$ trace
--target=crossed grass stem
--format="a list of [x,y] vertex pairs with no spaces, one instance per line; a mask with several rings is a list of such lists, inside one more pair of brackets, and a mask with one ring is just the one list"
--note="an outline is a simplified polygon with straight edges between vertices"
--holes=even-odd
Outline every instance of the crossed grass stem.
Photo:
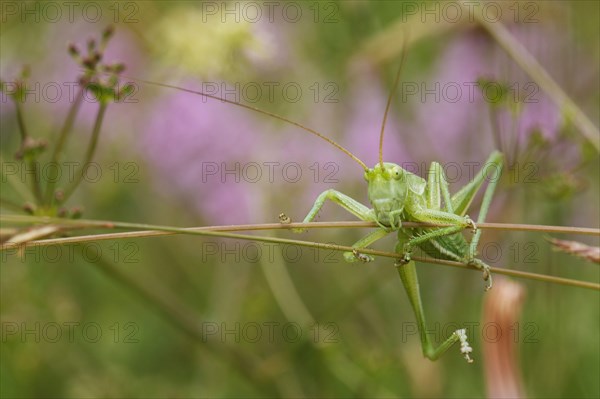
[[[143,237],[163,235],[182,234],[216,236],[269,242],[293,244],[311,247],[347,251],[353,248],[338,245],[237,234],[229,234],[224,231],[270,230],[295,228],[378,227],[371,223],[362,222],[296,223],[282,224],[280,223],[224,226],[213,226],[185,229],[166,226],[91,220],[73,220],[44,217],[33,217],[13,215],[0,215],[0,221],[12,223],[41,223],[47,226],[53,223],[61,224],[64,231],[88,228],[126,228],[147,229],[135,231],[41,240],[27,242],[23,245],[35,246],[72,243],[131,237]],[[210,356],[224,360],[241,377],[259,391],[273,395],[281,394],[280,387],[269,383],[275,376],[261,365],[268,363],[268,359],[263,361],[250,354],[240,352],[228,346],[205,344],[205,337],[198,328],[196,315],[169,291],[160,287],[148,285],[128,276],[109,262],[103,259],[95,265],[108,277],[126,286],[167,320],[171,324],[195,342],[202,343],[201,350]],[[485,223],[480,228],[515,230],[542,231],[560,233],[576,233],[596,236],[600,235],[600,230],[588,228],[511,224]],[[590,283],[501,269],[491,268],[495,273],[535,279],[555,283],[599,290],[600,286]],[[470,267],[454,262],[414,257],[419,261],[466,268]],[[371,250],[362,250],[366,253],[387,257],[397,258],[398,254]],[[407,222],[406,227],[439,227],[428,224]],[[334,372],[333,365],[329,364]]]
[[[12,215],[0,215],[0,221],[11,223],[53,225],[59,226],[65,230],[86,228],[115,229],[115,228],[137,230],[121,233],[100,234],[30,241],[14,244],[9,241],[3,244],[0,249],[2,251],[19,246],[32,246],[61,245],[92,241],[126,238],[138,238],[151,236],[176,234],[199,235],[292,245],[337,251],[350,252],[355,249],[349,246],[291,239],[234,233],[230,232],[243,231],[302,228],[334,228],[379,227],[373,223],[367,222],[347,222],[293,223],[283,224],[279,223],[185,228],[113,221],[85,220],[73,220],[58,218]],[[555,233],[572,233],[596,236],[600,236],[600,229],[589,228],[497,223],[481,223],[478,228],[500,229],[515,231],[533,231]],[[493,273],[511,276],[600,291],[600,284],[596,283],[539,274],[496,267],[490,267]],[[457,262],[431,258],[414,256],[413,261],[429,263],[479,271],[477,268]],[[365,248],[359,251],[364,254],[398,259],[399,253],[382,251]],[[407,222],[404,227],[444,227],[440,225]]]

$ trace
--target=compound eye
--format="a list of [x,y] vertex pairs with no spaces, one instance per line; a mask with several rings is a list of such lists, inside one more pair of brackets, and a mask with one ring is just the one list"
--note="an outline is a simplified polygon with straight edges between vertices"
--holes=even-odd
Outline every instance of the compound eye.
[[399,180],[401,176],[401,172],[399,168],[394,168],[391,173],[393,178],[396,180]]
[[368,182],[368,174],[366,171],[363,176],[366,182],[367,180]]

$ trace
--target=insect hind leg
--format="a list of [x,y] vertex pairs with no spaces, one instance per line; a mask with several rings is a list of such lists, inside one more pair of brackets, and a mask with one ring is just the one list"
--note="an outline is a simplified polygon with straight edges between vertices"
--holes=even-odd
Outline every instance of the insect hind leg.
[[453,205],[450,197],[448,184],[442,166],[437,162],[432,162],[428,173],[428,177],[426,197],[429,210],[430,209],[442,209],[441,205],[441,201],[443,198],[445,212],[454,213]]
[[347,262],[354,262],[358,261],[365,262],[370,262],[374,260],[372,256],[364,254],[360,254],[359,250],[367,247],[374,242],[384,237],[390,233],[385,229],[377,229],[358,241],[353,245],[354,251],[350,252],[344,252],[343,256]]
[[428,333],[427,325],[424,313],[415,263],[411,261],[407,264],[400,262],[396,264],[397,270],[404,286],[410,303],[416,317],[422,348],[423,355],[427,358],[433,361],[438,359],[451,347],[456,343],[460,341],[460,352],[468,363],[472,363],[473,359],[469,356],[472,350],[467,340],[466,329],[461,329],[457,330],[453,333],[443,342],[439,346],[435,347]]

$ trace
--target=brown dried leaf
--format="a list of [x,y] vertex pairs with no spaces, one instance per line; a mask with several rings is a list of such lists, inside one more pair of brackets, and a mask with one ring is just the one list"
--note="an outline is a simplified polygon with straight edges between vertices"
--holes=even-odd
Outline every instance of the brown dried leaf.
[[553,238],[546,238],[554,247],[557,250],[571,254],[582,258],[595,263],[600,264],[600,247],[595,247],[575,241],[561,240]]

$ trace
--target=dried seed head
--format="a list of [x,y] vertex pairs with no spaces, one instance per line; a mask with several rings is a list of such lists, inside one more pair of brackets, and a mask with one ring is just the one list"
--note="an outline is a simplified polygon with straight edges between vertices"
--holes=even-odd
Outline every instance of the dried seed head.
[[94,51],[96,47],[96,40],[93,38],[89,38],[87,42],[87,49],[90,53]]
[[114,34],[114,26],[112,25],[110,25],[106,27],[102,33],[102,40],[105,42],[109,40]]
[[125,71],[126,67],[124,63],[116,63],[112,65],[112,69],[114,73],[119,74]]
[[78,48],[75,46],[76,45],[72,43],[68,45],[68,53],[73,57],[78,57],[80,56],[80,52]]
[[35,206],[33,204],[26,202],[23,206],[23,210],[27,213],[33,215],[35,210]]
[[79,207],[75,207],[71,209],[71,218],[75,219],[79,219],[82,215],[83,211],[83,208]]
[[93,70],[95,66],[95,62],[92,59],[86,58],[81,61],[81,62],[84,67],[90,70]]

